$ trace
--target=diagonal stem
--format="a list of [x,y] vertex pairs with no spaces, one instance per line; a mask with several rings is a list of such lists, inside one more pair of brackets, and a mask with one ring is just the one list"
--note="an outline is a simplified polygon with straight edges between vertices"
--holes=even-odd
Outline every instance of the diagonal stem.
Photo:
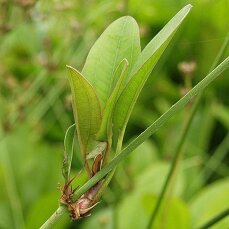
[[[169,172],[165,182],[162,188],[162,190],[159,197],[155,207],[150,218],[147,228],[149,229],[152,227],[163,201],[167,191],[173,179],[174,181],[176,174],[175,170],[176,171],[178,169],[179,165],[179,163],[183,155],[183,148],[185,141],[186,138],[191,126],[194,117],[198,108],[203,95],[203,91],[201,91],[201,92],[197,97],[187,121],[183,130],[177,146],[175,152],[175,156],[172,162],[172,164]],[[225,40],[209,71],[210,72],[215,68],[223,54],[228,44],[229,40],[229,32],[228,35]]]
[[163,125],[168,121],[179,111],[196,95],[199,93],[225,70],[229,67],[229,57],[228,57],[200,82],[193,88],[183,97],[176,103],[166,112],[152,124],[143,132],[136,138],[125,148],[121,152],[121,153],[112,159],[108,164],[104,166],[102,170],[100,171],[81,187],[74,195],[75,199],[78,199],[82,195],[95,184],[102,179],[113,169],[131,153],[135,149],[140,145],[148,138],[152,135]]
[[179,163],[182,157],[183,151],[183,145],[185,141],[187,135],[189,131],[194,116],[196,111],[199,104],[199,100],[195,103],[190,116],[189,116],[185,126],[182,132],[181,137],[175,151],[175,156],[172,162],[169,172],[167,176],[159,197],[155,207],[150,218],[147,228],[149,229],[152,228],[154,222],[158,213],[165,196],[169,186],[175,175],[175,171],[176,171],[179,165]]
[[53,227],[58,221],[62,219],[62,218],[67,212],[67,210],[65,206],[59,206],[58,208],[50,217],[40,228],[41,229],[53,228]]
[[[179,111],[195,96],[202,91],[215,79],[223,72],[229,67],[229,57],[228,57],[209,74],[193,88],[166,112],[152,124],[142,133],[130,143],[127,147],[122,150],[120,154],[113,158],[108,164],[104,166],[102,170],[100,171],[83,185],[80,189],[77,190],[74,196],[74,199],[78,199],[88,190],[102,179],[111,171],[121,162],[135,149],[140,145],[148,138],[152,135],[162,126],[168,121]],[[53,222],[57,221],[60,218],[57,216]],[[45,227],[48,228],[50,227]]]
[[228,216],[229,216],[229,208],[227,208],[227,209],[223,211],[213,218],[208,222],[202,226],[197,229],[207,229],[209,228],[220,221],[221,220]]

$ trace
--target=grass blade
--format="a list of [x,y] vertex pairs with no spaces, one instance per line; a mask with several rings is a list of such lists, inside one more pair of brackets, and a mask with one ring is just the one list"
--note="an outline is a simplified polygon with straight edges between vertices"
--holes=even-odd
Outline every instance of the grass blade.
[[229,216],[229,208],[220,213],[204,225],[197,229],[207,229],[209,228],[220,221],[221,220],[228,216]]
[[122,161],[135,149],[140,145],[148,138],[153,134],[163,125],[168,121],[179,111],[195,96],[203,91],[205,87],[206,87],[223,72],[229,67],[229,57],[228,57],[219,65],[201,81],[184,96],[176,103],[166,112],[151,125],[142,133],[136,138],[125,148],[115,157],[110,161],[110,163],[103,167],[101,171],[100,171],[81,187],[75,194],[75,198],[77,199],[100,180],[103,178],[112,170]]
[[[192,89],[176,103],[166,112],[134,140],[124,149],[108,164],[103,167],[101,171],[100,171],[83,185],[80,189],[78,189],[74,195],[74,198],[77,199],[99,181],[102,179],[110,172],[130,154],[135,149],[154,133],[164,124],[168,121],[179,111],[196,95],[204,90],[205,86],[206,87],[223,72],[229,67],[229,57],[228,57],[219,65],[201,81]],[[61,214],[56,214],[56,211],[41,227],[42,229],[47,228],[52,228],[53,225],[57,223],[64,214],[67,213],[66,208],[61,206],[56,210]]]
[[[196,113],[200,104],[201,98],[202,100],[203,90],[197,97],[197,98],[194,103],[190,114],[188,117],[187,121],[183,130],[177,146],[175,152],[175,156],[172,162],[172,164],[169,172],[165,182],[162,188],[162,190],[158,199],[155,207],[150,218],[148,226],[149,229],[153,227],[153,224],[155,220],[163,201],[171,185],[172,180],[175,180],[176,172],[178,169],[180,162],[183,156],[183,146],[188,133]],[[227,46],[228,41],[228,37],[226,37],[225,41],[222,46],[211,67],[209,72],[210,72],[215,68],[219,61],[223,53]]]

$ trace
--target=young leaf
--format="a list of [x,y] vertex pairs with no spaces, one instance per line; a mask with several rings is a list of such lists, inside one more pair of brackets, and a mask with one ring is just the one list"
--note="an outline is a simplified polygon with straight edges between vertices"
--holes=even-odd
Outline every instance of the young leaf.
[[129,16],[125,16],[120,18],[112,23],[103,33],[95,43],[91,49],[89,53],[84,67],[82,73],[94,87],[98,95],[102,108],[103,108],[113,89],[118,79],[115,76],[115,71],[119,63],[125,58],[126,58],[132,67],[141,51],[140,43],[139,32],[138,26],[136,22],[133,18]]
[[94,158],[99,154],[105,150],[107,146],[107,143],[105,142],[97,142],[93,150],[88,154],[87,155],[86,159],[90,159]]
[[72,94],[73,102],[72,100],[74,114],[76,125],[80,148],[81,148],[81,152],[85,155],[90,151],[95,143],[95,137],[98,130],[100,126],[101,120],[101,113],[99,101],[95,92],[93,88],[89,83],[83,76],[82,74],[75,69],[67,65],[68,73],[68,78],[70,83]]
[[113,124],[114,124],[113,130],[114,138],[114,144],[116,144],[119,138],[122,140],[127,123],[136,101],[149,75],[167,46],[176,31],[182,22],[189,12],[192,6],[191,5],[187,5],[176,14],[158,34],[154,38],[144,49],[133,67],[131,72],[128,77],[130,79],[119,98],[115,107]]
[[65,150],[64,154],[64,158],[62,172],[66,182],[68,182],[70,179],[70,175],[71,165],[73,154],[74,142],[75,128],[75,124],[73,124],[67,129],[64,140],[64,150]]
[[117,155],[94,176],[87,182],[78,190],[76,192],[74,196],[75,199],[79,198],[83,194],[100,180],[104,177],[110,172],[115,169],[118,164],[122,161],[135,149],[140,145],[148,138],[153,134],[162,126],[168,121],[190,101],[194,96],[203,91],[205,87],[206,87],[223,72],[229,68],[229,57],[228,57],[220,64],[210,73],[184,96],[178,101],[167,111],[136,138],[124,149]]
[[125,79],[127,71],[128,65],[128,61],[125,59],[123,59],[121,63],[118,66],[115,73],[115,78],[118,78],[118,80],[112,93],[107,102],[103,112],[103,116],[101,126],[99,131],[97,135],[97,139],[100,140],[105,140],[111,137],[112,123],[112,116],[115,104],[116,103],[118,98],[120,95],[123,88],[125,84]]

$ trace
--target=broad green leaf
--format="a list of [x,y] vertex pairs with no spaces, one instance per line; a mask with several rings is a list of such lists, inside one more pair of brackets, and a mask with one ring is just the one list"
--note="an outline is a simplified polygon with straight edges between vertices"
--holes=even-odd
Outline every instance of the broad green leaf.
[[[159,153],[158,152],[157,147],[151,142],[153,141],[146,140],[146,141],[133,151],[131,155],[129,155],[129,160],[126,160],[125,163],[127,164],[125,164],[133,177],[138,177],[136,176],[142,173],[151,166],[157,162]],[[144,153],[144,157],[143,155]]]
[[[228,208],[228,203],[229,183],[229,179],[225,179],[217,182],[207,187],[200,192],[197,196],[193,198],[190,204],[192,213],[193,225],[194,228],[197,228],[208,222],[209,220],[213,218],[218,214]],[[222,220],[210,228],[215,229],[219,229],[228,228],[229,223],[229,219],[227,216],[226,218]]]
[[138,26],[136,22],[133,18],[129,16],[125,16],[120,18],[112,23],[102,34],[95,43],[91,49],[89,53],[84,67],[82,73],[93,86],[97,92],[102,108],[105,106],[106,102],[110,95],[118,79],[119,78],[115,78],[115,71],[119,63],[125,58],[127,59],[131,67],[132,67],[140,53],[141,49],[140,44],[139,31]]
[[72,124],[67,130],[65,135],[64,144],[65,151],[64,154],[64,158],[63,163],[62,172],[66,182],[68,182],[70,180],[70,176],[71,164],[73,155],[75,131],[75,124]]
[[125,79],[127,71],[128,66],[128,62],[125,58],[118,66],[115,73],[115,78],[119,79],[118,80],[112,93],[107,102],[103,112],[103,116],[101,126],[99,131],[97,135],[97,139],[100,140],[105,140],[109,138],[111,134],[112,126],[112,116],[115,104],[117,101],[125,84]]
[[[147,228],[147,226],[151,212],[152,212],[158,198],[151,192],[143,192],[135,191],[131,194],[128,194],[124,199],[119,205],[117,212],[118,223],[117,227],[118,229],[127,228],[135,229],[142,228]],[[187,207],[184,202],[177,198],[173,198],[169,201],[169,205],[165,204],[161,210],[156,218],[155,223],[152,229],[162,229],[160,228],[169,229],[185,229],[190,228],[190,213]]]
[[88,81],[84,78],[82,74],[75,69],[67,65],[68,73],[68,78],[70,83],[72,94],[73,102],[72,100],[74,114],[76,125],[80,148],[81,148],[81,152],[85,155],[91,150],[95,142],[95,136],[100,126],[101,120],[101,115],[100,104],[96,94],[93,88]]
[[[163,186],[164,183],[170,167],[170,163],[161,162],[157,162],[159,163],[155,163],[143,171],[140,175],[136,177],[135,182],[135,186],[136,190],[139,190],[147,192],[151,192],[156,195],[159,195]],[[185,184],[184,175],[181,171],[177,176],[176,185],[174,191],[172,195],[177,196],[181,196],[183,193],[184,188]]]
[[137,60],[130,73],[128,77],[130,79],[128,83],[124,89],[117,102],[114,112],[114,121],[113,119],[114,127],[113,129],[114,133],[114,143],[116,144],[119,137],[122,139],[128,120],[138,97],[148,77],[173,36],[180,25],[189,12],[192,6],[191,5],[187,5],[176,14],[158,34],[154,38],[145,48]]

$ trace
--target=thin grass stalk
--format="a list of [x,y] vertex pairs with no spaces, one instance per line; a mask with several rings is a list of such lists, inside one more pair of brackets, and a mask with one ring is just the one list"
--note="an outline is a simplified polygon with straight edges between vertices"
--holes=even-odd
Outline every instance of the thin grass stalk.
[[[125,148],[106,165],[94,176],[83,185],[75,192],[74,197],[75,201],[79,198],[87,191],[93,186],[101,180],[111,171],[116,168],[118,164],[119,164],[132,152],[147,139],[151,136],[162,126],[166,123],[176,114],[195,96],[202,91],[206,87],[223,72],[229,67],[229,57],[228,57],[220,64],[209,74],[201,81],[176,103],[166,112],[152,124],[143,132],[136,138]],[[59,216],[57,215],[52,222],[58,221]],[[46,221],[46,227],[48,225]],[[49,226],[45,228],[50,228]]]
[[[172,162],[172,164],[169,172],[166,178],[166,180],[163,186],[159,197],[155,207],[150,218],[147,228],[149,229],[154,226],[153,225],[155,221],[157,215],[163,202],[163,200],[170,185],[171,181],[175,179],[175,174],[176,176],[175,170],[176,172],[178,168],[180,163],[179,163],[182,157],[183,152],[183,148],[185,141],[186,138],[189,131],[197,110],[198,110],[199,105],[203,96],[203,90],[197,97],[196,101],[194,103],[192,110],[184,128],[181,135],[179,142],[175,151],[175,156]],[[225,40],[211,67],[209,72],[211,72],[216,66],[220,60],[224,52],[225,51],[229,41],[229,32],[228,35]]]
[[74,196],[76,200],[77,199],[95,184],[102,179],[113,169],[131,153],[135,149],[140,145],[153,134],[163,125],[168,121],[179,111],[196,95],[199,93],[225,70],[229,67],[229,56],[216,68],[209,74],[183,97],[176,103],[166,112],[152,124],[143,132],[136,138],[125,148],[106,165],[94,176],[76,191]]
[[197,229],[207,229],[216,224],[223,219],[228,216],[229,216],[229,208],[227,208],[227,209],[223,211],[213,218],[207,222],[207,223]]
[[181,137],[175,151],[175,156],[172,162],[169,172],[167,176],[164,184],[160,193],[160,195],[157,202],[155,207],[150,218],[147,228],[152,228],[155,221],[157,215],[159,211],[165,197],[167,190],[168,190],[171,183],[171,181],[175,179],[175,171],[177,171],[181,160],[183,155],[183,147],[186,137],[189,132],[190,127],[192,123],[192,121],[194,117],[199,104],[199,102],[196,102],[194,105],[190,115],[182,132]]

